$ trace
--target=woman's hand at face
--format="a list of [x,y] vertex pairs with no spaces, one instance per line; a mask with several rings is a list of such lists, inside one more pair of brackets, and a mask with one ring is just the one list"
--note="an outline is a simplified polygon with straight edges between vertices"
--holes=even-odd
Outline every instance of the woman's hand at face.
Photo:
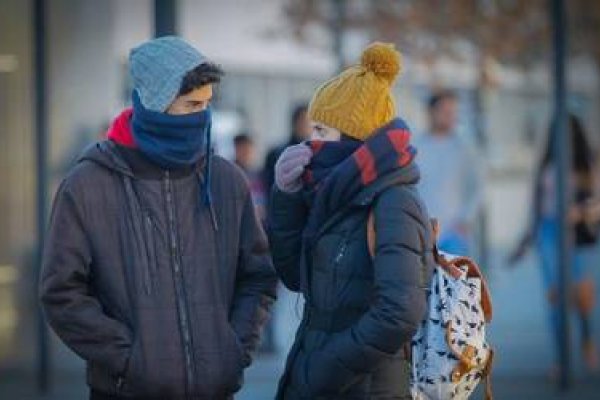
[[295,193],[302,189],[303,186],[302,177],[305,167],[309,164],[312,157],[312,150],[305,144],[302,143],[294,146],[287,147],[280,156],[275,166],[275,183],[278,189],[287,193]]

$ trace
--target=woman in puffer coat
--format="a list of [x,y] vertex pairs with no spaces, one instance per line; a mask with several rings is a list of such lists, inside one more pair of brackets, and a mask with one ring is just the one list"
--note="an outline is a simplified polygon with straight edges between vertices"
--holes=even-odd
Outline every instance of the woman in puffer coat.
[[[432,254],[433,240],[428,215],[415,186],[419,179],[419,171],[414,161],[416,152],[410,145],[410,132],[405,123],[397,117],[391,87],[400,70],[400,54],[390,44],[374,43],[363,52],[360,62],[324,84],[316,91],[308,109],[314,130],[311,141],[286,148],[277,163],[270,218],[270,239],[274,264],[282,281],[290,290],[301,293],[305,300],[303,317],[278,388],[277,400],[311,399],[410,399],[408,346],[426,312],[426,290],[434,264]],[[367,238],[370,231],[375,244],[370,251]]]

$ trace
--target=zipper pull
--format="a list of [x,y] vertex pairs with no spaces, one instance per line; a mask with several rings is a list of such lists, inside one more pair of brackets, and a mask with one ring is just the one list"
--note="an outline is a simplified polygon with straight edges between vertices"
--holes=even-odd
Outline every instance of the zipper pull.
[[215,232],[219,231],[219,226],[217,220],[216,213],[214,209],[212,202],[209,205],[209,211],[213,228]]
[[345,252],[346,248],[346,242],[344,242],[341,247],[335,259],[335,262],[338,263],[340,262]]
[[122,388],[124,383],[124,378],[121,376],[120,375],[117,379],[116,387],[118,392],[121,391]]

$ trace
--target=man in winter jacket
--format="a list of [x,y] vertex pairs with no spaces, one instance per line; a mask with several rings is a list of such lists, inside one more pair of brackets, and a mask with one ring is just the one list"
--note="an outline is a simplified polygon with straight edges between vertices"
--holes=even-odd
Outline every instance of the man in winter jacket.
[[242,384],[244,368],[248,367],[275,295],[276,278],[271,264],[265,236],[255,215],[250,192],[242,172],[232,164],[211,154],[210,143],[212,86],[220,81],[221,70],[179,37],[166,37],[147,42],[132,50],[130,57],[130,72],[134,83],[133,108],[125,110],[114,122],[106,140],[89,147],[61,184],[56,195],[45,249],[40,287],[41,302],[49,323],[64,343],[87,362],[87,379],[93,399],[230,399]]

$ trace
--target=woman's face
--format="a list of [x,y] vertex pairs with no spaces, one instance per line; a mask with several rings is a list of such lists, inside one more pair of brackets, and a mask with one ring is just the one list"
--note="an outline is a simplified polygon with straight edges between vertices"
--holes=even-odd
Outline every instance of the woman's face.
[[341,132],[336,129],[323,124],[319,122],[314,122],[313,120],[312,125],[312,131],[310,139],[312,140],[325,141],[339,141],[341,137]]

